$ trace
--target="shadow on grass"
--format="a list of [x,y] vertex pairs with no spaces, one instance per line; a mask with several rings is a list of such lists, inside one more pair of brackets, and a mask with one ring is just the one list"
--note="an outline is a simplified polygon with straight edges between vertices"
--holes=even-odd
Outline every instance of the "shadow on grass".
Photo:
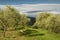
[[15,37],[11,37],[13,36],[9,37],[4,37],[7,38],[17,38]]
[[44,36],[46,34],[42,33],[41,33],[36,30],[26,30],[22,32],[20,32],[20,36]]
[[41,33],[39,34],[24,34],[19,36],[27,36],[31,37],[36,36],[44,36],[46,34]]
[[44,36],[46,34],[33,34],[31,35],[27,35],[30,36]]

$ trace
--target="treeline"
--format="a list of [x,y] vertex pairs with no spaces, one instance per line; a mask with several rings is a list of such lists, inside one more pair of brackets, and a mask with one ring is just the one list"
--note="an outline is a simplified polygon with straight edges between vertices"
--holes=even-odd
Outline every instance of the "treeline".
[[[31,19],[28,17],[25,16],[24,14],[20,14],[20,12],[16,9],[14,7],[11,7],[11,6],[6,6],[7,7],[2,9],[0,8],[0,30],[3,30],[4,31],[4,37],[7,30],[11,30],[14,29],[15,31],[16,29],[22,29],[25,28],[27,26],[27,27],[31,26],[31,24],[30,23],[32,23]],[[52,14],[52,13],[47,13],[45,12],[45,13],[41,13],[36,17],[36,22],[34,21],[34,24],[32,25],[32,28],[36,28],[37,30],[38,28],[43,28],[43,29],[49,30],[50,32],[60,33],[60,14]],[[30,21],[31,21],[31,22]]]
[[20,14],[18,10],[13,7],[9,6],[5,6],[7,7],[2,9],[0,7],[0,30],[3,30],[4,31],[4,35],[5,37],[5,32],[10,29],[14,29],[14,30],[18,28],[24,28],[24,27],[29,25],[30,19],[25,16],[24,14]]
[[34,28],[41,28],[49,30],[51,32],[60,33],[60,14],[47,13],[41,13],[36,17],[36,21],[34,25],[33,24]]

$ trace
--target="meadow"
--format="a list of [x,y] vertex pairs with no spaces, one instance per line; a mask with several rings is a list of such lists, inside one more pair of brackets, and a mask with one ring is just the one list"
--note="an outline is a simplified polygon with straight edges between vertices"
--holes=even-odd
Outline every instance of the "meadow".
[[[46,31],[48,30],[38,29],[34,29],[30,28],[29,30],[35,30],[36,32],[33,31],[32,33],[30,32],[29,31],[30,35],[28,34],[22,35],[20,32],[19,34],[20,30],[16,30],[10,31],[12,30],[6,31],[6,35],[5,33],[6,36],[4,37],[2,32],[0,32],[0,40],[60,40],[60,34],[56,34],[51,32]],[[26,30],[28,29],[24,29],[22,30]]]

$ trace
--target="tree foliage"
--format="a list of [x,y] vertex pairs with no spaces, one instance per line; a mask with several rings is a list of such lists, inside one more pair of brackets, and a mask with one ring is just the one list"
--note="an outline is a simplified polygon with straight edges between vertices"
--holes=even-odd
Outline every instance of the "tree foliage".
[[[13,7],[9,6],[6,6],[6,8],[0,10],[0,29],[3,29],[4,31],[4,35],[5,37],[5,33],[7,29],[11,27],[14,28],[15,28],[19,26],[21,29],[21,25],[23,28],[26,24],[27,27],[26,23],[27,25],[30,20],[24,15],[19,13],[19,11]],[[23,27],[23,25],[24,25],[24,26]]]
[[59,26],[60,22],[60,15],[58,14],[45,13],[40,13],[36,18],[36,23],[35,21],[34,27],[39,28],[43,28],[49,30],[51,32],[53,32],[60,33],[60,24]]

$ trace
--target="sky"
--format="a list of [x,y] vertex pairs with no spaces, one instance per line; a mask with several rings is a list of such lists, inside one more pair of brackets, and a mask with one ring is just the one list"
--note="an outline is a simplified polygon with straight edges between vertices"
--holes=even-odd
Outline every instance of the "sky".
[[12,5],[13,6],[20,11],[21,15],[22,13],[28,15],[26,16],[30,16],[34,17],[38,14],[40,13],[38,12],[47,12],[56,13],[60,13],[60,0],[0,0],[0,7],[2,7],[2,8],[6,6],[4,5]]
[[11,5],[12,4],[16,5],[19,4],[60,4],[60,0],[0,0],[0,4],[6,4],[4,5],[9,4]]

